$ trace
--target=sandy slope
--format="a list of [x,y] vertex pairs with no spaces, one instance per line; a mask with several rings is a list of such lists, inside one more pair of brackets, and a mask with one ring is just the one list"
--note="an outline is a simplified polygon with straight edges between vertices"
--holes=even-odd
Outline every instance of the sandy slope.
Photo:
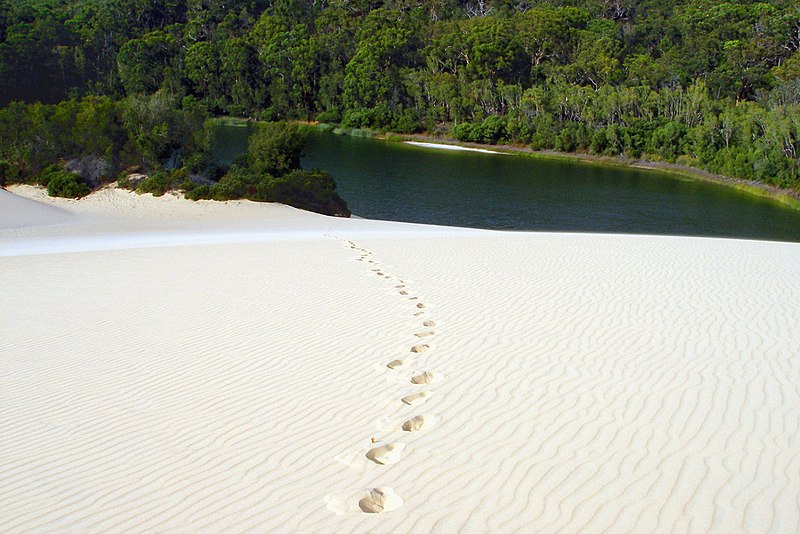
[[[0,321],[0,520],[3,531],[138,531],[457,532],[797,532],[800,525],[800,244],[687,238],[484,232],[322,217],[275,205],[196,203],[109,190],[79,202],[44,200],[66,211],[69,220],[21,228],[0,227],[0,277],[4,280]],[[11,197],[0,195],[0,212]]]

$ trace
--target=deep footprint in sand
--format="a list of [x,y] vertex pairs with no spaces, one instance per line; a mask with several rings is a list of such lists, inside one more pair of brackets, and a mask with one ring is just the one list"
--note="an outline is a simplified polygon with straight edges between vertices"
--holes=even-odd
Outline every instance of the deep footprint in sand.
[[416,345],[411,347],[410,352],[414,353],[418,353],[420,354],[425,352],[430,348],[429,345],[425,344],[419,344],[421,345]]
[[402,506],[403,502],[401,498],[396,494],[392,488],[388,487],[377,487],[372,489],[367,497],[362,498],[359,502],[359,506],[363,512],[370,513],[379,513],[392,511]]
[[436,382],[440,380],[441,376],[437,373],[432,371],[425,371],[421,373],[412,377],[410,381],[414,384],[431,384]]
[[434,334],[436,333],[432,331],[429,331],[425,332],[421,332],[414,335],[419,338],[424,338],[432,336],[436,335]]
[[397,463],[400,459],[403,451],[405,447],[405,443],[390,443],[385,445],[379,446],[369,450],[366,455],[367,458],[376,463],[386,465]]
[[406,404],[412,406],[418,405],[424,403],[434,393],[427,391],[424,391],[416,393],[401,398],[401,401]]
[[402,295],[408,295],[408,293],[407,292],[403,290],[404,291],[400,291],[399,294]]
[[387,364],[387,367],[394,370],[399,370],[404,368],[408,366],[412,361],[408,359],[395,359]]
[[428,327],[433,327],[436,325],[435,321],[431,320],[423,322],[423,326]]
[[402,430],[408,432],[414,432],[429,428],[433,425],[433,420],[432,416],[426,415],[418,415],[404,422],[402,426]]
[[418,303],[417,305],[416,303],[416,307],[422,309],[426,307],[425,304],[421,303]]

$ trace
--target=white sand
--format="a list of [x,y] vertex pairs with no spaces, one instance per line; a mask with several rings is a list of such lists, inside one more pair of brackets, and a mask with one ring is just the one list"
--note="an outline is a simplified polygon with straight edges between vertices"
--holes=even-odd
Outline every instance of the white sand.
[[506,153],[492,150],[448,144],[424,142],[406,141],[405,143],[410,145],[427,148],[456,151],[469,151],[487,154],[497,154],[506,155]]
[[[324,217],[281,206],[245,202],[199,203],[107,190],[80,201],[43,199],[45,206],[31,205],[0,191],[0,474],[0,530],[7,532],[212,531],[339,532],[798,532],[800,517],[800,244],[662,237],[483,232]],[[400,358],[411,363],[391,370],[386,364]],[[22,187],[18,193],[41,198],[37,191]]]

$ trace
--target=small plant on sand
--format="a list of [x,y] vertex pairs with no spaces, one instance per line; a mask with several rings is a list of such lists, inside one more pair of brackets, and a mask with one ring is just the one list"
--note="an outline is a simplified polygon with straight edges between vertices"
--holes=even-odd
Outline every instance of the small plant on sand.
[[88,185],[83,182],[78,174],[68,172],[52,166],[46,169],[44,173],[40,176],[40,183],[46,186],[47,192],[49,196],[71,198],[78,198],[88,195],[91,191]]

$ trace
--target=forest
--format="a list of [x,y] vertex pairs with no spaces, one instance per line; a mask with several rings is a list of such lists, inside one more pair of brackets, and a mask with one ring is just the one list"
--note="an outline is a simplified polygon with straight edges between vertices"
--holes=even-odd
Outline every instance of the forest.
[[[182,172],[221,181],[249,167],[216,170],[208,158],[208,118],[221,115],[268,121],[314,121],[352,128],[443,136],[478,143],[511,143],[534,148],[671,162],[800,193],[800,4],[794,0],[297,0],[0,0],[0,182],[39,179],[47,173],[67,172],[90,187],[133,165],[149,172]],[[209,194],[213,184],[195,194]]]

